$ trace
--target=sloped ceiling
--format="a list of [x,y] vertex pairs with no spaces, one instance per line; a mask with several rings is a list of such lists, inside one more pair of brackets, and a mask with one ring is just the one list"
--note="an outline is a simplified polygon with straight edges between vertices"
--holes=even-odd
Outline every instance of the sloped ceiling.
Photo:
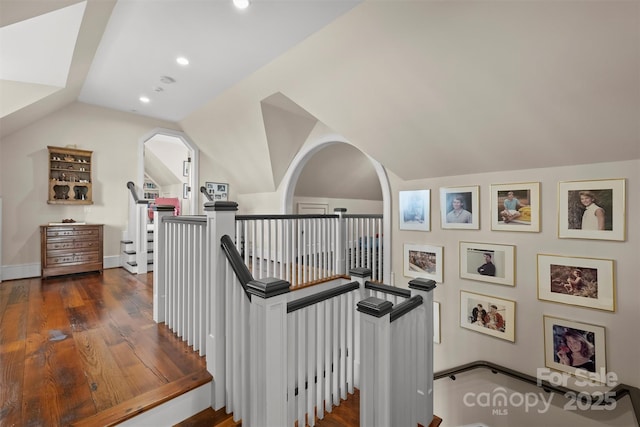
[[290,100],[278,92],[261,102],[262,113],[270,160],[273,179],[276,188],[280,183],[291,162],[317,123],[316,119]]
[[[252,125],[261,121],[260,113],[250,104],[279,92],[404,180],[505,170],[535,168],[640,158],[640,2],[408,2],[364,2],[182,121],[182,127],[198,141],[218,134],[220,140],[211,142],[217,151],[226,153],[220,164],[258,164],[267,154],[264,127]],[[269,171],[252,183],[253,191],[268,191]],[[251,140],[255,149],[247,150]]]
[[[421,1],[364,1],[263,67],[205,103],[178,123],[201,149],[203,169],[233,183],[239,193],[272,191],[277,187],[300,137],[306,133],[306,124],[298,123],[294,131],[273,125],[286,117],[269,99],[276,93],[288,98],[320,124],[341,135],[404,181],[429,177],[622,160],[640,158],[640,1],[445,2]],[[115,2],[111,0],[88,0],[69,74],[67,87],[0,119],[0,134],[6,135],[77,98]],[[2,0],[0,14],[3,24],[19,18],[7,4],[29,9],[31,2]],[[76,2],[34,2],[39,8]]]

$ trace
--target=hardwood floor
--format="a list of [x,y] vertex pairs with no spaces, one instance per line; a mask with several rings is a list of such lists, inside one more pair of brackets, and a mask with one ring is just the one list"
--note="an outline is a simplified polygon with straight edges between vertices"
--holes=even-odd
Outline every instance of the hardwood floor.
[[132,275],[120,268],[106,270],[101,274],[86,274],[47,279],[33,278],[0,283],[0,426],[31,426],[112,425],[132,413],[132,409],[156,405],[172,396],[211,381],[204,359],[176,337],[163,325],[156,324],[152,318],[152,274]]

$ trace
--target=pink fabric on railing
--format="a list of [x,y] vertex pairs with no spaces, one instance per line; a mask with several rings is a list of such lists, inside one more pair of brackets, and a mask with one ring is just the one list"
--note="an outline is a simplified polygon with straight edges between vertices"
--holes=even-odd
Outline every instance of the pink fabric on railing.
[[155,199],[153,203],[149,205],[149,218],[152,219],[153,217],[153,207],[157,205],[167,205],[174,206],[174,215],[180,215],[180,201],[177,197],[175,198],[159,198],[161,197]]

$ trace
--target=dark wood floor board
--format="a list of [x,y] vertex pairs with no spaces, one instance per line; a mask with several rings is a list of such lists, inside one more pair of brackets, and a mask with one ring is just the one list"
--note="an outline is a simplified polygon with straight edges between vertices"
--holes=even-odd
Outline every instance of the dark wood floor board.
[[23,380],[24,376],[25,345],[23,341],[15,341],[10,343],[0,345],[0,425],[20,425],[21,415]]
[[[206,371],[206,361],[176,337],[163,325],[156,324],[152,318],[152,274],[131,275],[122,268],[104,270],[103,274],[88,274],[64,276],[43,280],[39,278],[9,281],[0,283],[0,426],[68,426],[84,420],[108,420],[113,424],[178,395],[186,390],[211,381],[211,377]],[[100,421],[86,425],[104,425]]]
[[113,356],[109,348],[102,339],[99,330],[94,330],[75,333],[74,336],[79,348],[79,357],[81,358],[85,374],[90,387],[92,396],[98,411],[102,411],[134,397],[133,393],[130,389],[123,372],[118,365]]
[[25,339],[27,330],[26,326],[27,320],[25,313],[28,307],[28,302],[19,302],[21,303],[10,304],[6,307],[0,319],[1,322],[13,325],[13,327],[0,330],[0,344],[10,343],[17,341],[21,341]]

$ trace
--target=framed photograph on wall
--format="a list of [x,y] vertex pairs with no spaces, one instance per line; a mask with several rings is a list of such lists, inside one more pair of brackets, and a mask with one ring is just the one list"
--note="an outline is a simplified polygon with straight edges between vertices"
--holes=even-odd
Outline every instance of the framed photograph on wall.
[[626,234],[625,206],[626,202],[625,187],[625,179],[608,179],[604,180],[559,182],[558,190],[558,238],[574,238],[625,241]]
[[183,175],[184,177],[188,177],[190,173],[190,167],[191,163],[190,160],[188,161],[183,161]]
[[540,232],[540,182],[531,182],[529,183],[495,184],[491,185],[491,220],[492,230],[507,231]]
[[465,242],[459,242],[459,265],[461,278],[474,280],[510,286],[515,286],[515,246],[485,243]]
[[433,339],[434,343],[441,344],[441,335],[440,312],[440,303],[433,300]]
[[537,254],[537,277],[538,299],[596,309],[611,311],[615,311],[615,291],[614,260],[579,257],[570,257],[554,255]]
[[208,194],[212,196],[213,201],[227,201],[228,199],[229,188],[229,184],[225,183],[209,182],[205,182],[205,188]]
[[546,367],[585,378],[597,377],[592,374],[606,371],[605,331],[604,327],[544,315],[544,340],[545,362]]
[[437,246],[409,244],[404,244],[404,275],[407,277],[432,279],[438,283],[443,283],[443,247]]
[[430,190],[413,190],[409,191],[399,191],[399,226],[400,230],[430,231]]
[[444,229],[479,229],[479,213],[480,209],[479,202],[479,186],[468,186],[466,187],[456,187],[440,188],[441,227]]
[[183,183],[183,193],[182,198],[184,199],[188,199],[190,190],[188,183]]
[[515,301],[508,300],[492,296],[478,294],[466,291],[461,291],[460,296],[460,326],[464,328],[509,341],[515,342]]

